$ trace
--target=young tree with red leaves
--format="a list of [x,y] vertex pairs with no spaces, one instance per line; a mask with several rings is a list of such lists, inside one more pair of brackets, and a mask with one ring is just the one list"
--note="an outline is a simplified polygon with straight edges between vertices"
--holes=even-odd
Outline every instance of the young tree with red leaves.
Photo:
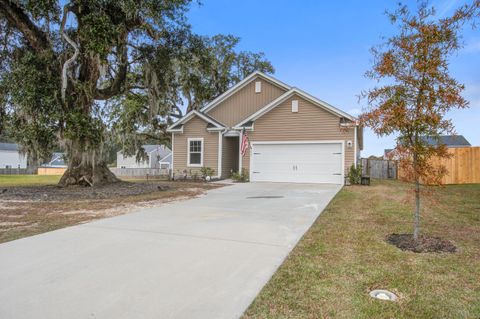
[[464,86],[451,76],[449,70],[449,58],[462,47],[461,33],[466,23],[478,18],[480,10],[480,0],[476,0],[472,3],[462,6],[451,16],[446,18],[436,18],[434,9],[425,2],[419,3],[417,12],[412,13],[407,6],[400,4],[398,9],[388,15],[392,23],[398,26],[399,33],[389,39],[380,47],[372,49],[374,64],[371,70],[366,73],[366,77],[378,81],[385,81],[387,83],[362,93],[361,97],[367,100],[369,106],[360,117],[361,122],[379,136],[398,134],[397,145],[400,167],[405,174],[404,178],[414,183],[415,197],[414,231],[413,236],[415,241],[419,239],[420,225],[420,196],[421,184],[439,184],[446,173],[445,167],[431,164],[433,158],[449,157],[445,145],[429,143],[425,136],[436,139],[442,134],[455,132],[452,121],[444,117],[449,110],[467,108],[469,103],[461,96]]

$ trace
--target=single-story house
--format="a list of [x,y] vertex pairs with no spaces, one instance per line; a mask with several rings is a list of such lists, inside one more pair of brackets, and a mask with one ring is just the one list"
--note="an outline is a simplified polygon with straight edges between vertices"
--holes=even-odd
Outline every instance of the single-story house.
[[449,148],[470,147],[471,147],[471,145],[466,139],[463,135],[441,135],[437,137],[435,136],[422,136],[421,138],[425,141],[430,145],[444,145]]
[[[229,178],[232,171],[248,171],[250,181],[294,182],[309,183],[329,183],[342,184],[351,165],[356,165],[363,145],[362,130],[355,117],[299,89],[260,72],[254,72],[199,110],[190,111],[167,129],[172,133],[172,173],[179,177],[185,174],[198,174],[201,167],[209,167],[215,170],[215,178]],[[243,155],[241,151],[244,133],[248,138],[248,147]]]
[[18,145],[14,143],[0,143],[0,168],[27,168],[27,157],[19,151]]
[[47,162],[41,165],[42,167],[61,168],[66,168],[67,166],[66,162],[65,161],[65,153],[59,152],[54,152],[52,155],[51,159]]
[[172,158],[171,150],[167,147],[163,145],[143,145],[142,147],[147,155],[146,159],[142,161],[137,161],[136,156],[124,156],[122,152],[117,152],[117,168],[155,168],[170,169]]
[[[421,136],[420,138],[425,142],[430,145],[436,146],[437,145],[444,145],[448,148],[456,148],[471,147],[471,145],[466,138],[462,135],[441,135],[437,136]],[[393,149],[385,149],[383,157],[385,160],[399,160],[399,154],[397,154],[397,148]]]

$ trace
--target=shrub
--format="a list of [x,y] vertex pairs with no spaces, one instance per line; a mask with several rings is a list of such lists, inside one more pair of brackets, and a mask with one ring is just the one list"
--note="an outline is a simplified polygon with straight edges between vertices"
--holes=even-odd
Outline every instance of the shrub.
[[241,173],[237,172],[233,172],[231,177],[234,181],[241,182],[248,182],[249,180],[249,173],[247,169],[242,169]]
[[357,167],[356,168],[354,164],[352,164],[349,171],[348,178],[351,185],[360,184],[361,182],[362,173],[362,169],[361,165],[357,165]]
[[215,171],[215,170],[209,167],[202,167],[200,170],[201,173],[203,178],[206,178],[207,176],[211,178],[214,175]]

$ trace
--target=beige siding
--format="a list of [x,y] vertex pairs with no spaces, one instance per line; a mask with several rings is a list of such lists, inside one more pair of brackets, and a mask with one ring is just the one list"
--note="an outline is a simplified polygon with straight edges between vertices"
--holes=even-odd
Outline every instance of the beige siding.
[[188,174],[192,173],[196,173],[200,174],[200,167],[187,167],[188,145],[188,138],[204,138],[203,167],[209,167],[215,170],[215,175],[218,175],[218,145],[219,137],[218,132],[207,132],[207,123],[203,120],[197,117],[196,117],[184,124],[183,133],[174,133],[174,147],[173,170],[176,177],[183,175],[183,171],[186,169]]
[[[278,106],[255,121],[254,126],[254,131],[248,133],[250,141],[286,141],[319,140],[335,140],[354,141],[354,129],[352,128],[346,132],[341,130],[339,126],[339,117],[330,113],[319,107],[297,96],[293,96]],[[347,173],[354,160],[354,147],[348,148],[345,141],[345,172]],[[291,101],[295,99],[299,101],[298,113],[291,113]],[[242,160],[242,168],[249,169],[249,155],[248,151]]]
[[[244,87],[231,96],[211,110],[208,114],[225,125],[231,127],[237,124],[287,91],[261,78],[256,78]],[[255,82],[262,81],[261,93],[255,93]]]
[[222,158],[222,178],[229,178],[231,174],[231,171],[238,171],[238,161],[239,137],[224,137],[222,145],[223,149]]

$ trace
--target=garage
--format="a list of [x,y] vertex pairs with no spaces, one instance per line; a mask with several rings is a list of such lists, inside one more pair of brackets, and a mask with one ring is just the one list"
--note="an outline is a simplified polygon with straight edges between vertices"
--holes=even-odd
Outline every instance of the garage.
[[318,141],[314,142],[251,142],[250,170],[250,180],[253,182],[283,182],[306,183],[320,183],[343,184],[343,164],[344,160],[343,149],[343,142],[329,142]]

